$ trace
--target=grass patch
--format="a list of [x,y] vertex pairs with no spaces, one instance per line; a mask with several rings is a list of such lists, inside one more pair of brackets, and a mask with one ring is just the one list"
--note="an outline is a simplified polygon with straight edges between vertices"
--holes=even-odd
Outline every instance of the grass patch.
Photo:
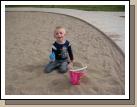
[[11,7],[28,7],[43,8],[62,8],[71,9],[75,9],[89,11],[125,11],[125,6],[123,5],[6,5],[6,8]]

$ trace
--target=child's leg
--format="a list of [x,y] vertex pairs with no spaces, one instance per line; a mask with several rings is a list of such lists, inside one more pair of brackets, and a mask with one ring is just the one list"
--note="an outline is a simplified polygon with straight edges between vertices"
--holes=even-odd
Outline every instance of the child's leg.
[[67,62],[62,62],[59,68],[59,72],[62,73],[66,73],[68,69],[68,62],[66,61]]
[[49,73],[53,71],[53,70],[59,66],[59,65],[56,61],[54,62],[49,62],[49,64],[47,64],[44,70],[44,72]]

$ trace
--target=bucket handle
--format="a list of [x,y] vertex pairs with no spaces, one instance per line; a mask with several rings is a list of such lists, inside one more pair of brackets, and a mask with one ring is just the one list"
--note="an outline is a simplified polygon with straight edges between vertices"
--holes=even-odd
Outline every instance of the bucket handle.
[[87,68],[87,66],[77,69],[73,70],[70,71],[79,71],[83,70]]

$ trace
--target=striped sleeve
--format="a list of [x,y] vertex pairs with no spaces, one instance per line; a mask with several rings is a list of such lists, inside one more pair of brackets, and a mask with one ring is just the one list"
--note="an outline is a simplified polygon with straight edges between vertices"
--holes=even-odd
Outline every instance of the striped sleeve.
[[52,46],[52,50],[57,50],[57,49],[53,44]]

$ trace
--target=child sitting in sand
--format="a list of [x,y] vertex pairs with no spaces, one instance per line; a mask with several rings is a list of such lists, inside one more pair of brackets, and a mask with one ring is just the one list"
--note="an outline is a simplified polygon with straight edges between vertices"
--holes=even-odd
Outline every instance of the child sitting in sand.
[[67,40],[65,40],[65,36],[66,32],[64,27],[59,26],[57,27],[56,28],[54,32],[54,38],[57,40],[53,43],[52,48],[52,54],[50,56],[51,61],[47,64],[45,68],[45,72],[48,73],[52,72],[55,68],[58,68],[60,73],[65,73],[69,70],[68,69],[72,68],[73,62],[73,55],[70,42]]

